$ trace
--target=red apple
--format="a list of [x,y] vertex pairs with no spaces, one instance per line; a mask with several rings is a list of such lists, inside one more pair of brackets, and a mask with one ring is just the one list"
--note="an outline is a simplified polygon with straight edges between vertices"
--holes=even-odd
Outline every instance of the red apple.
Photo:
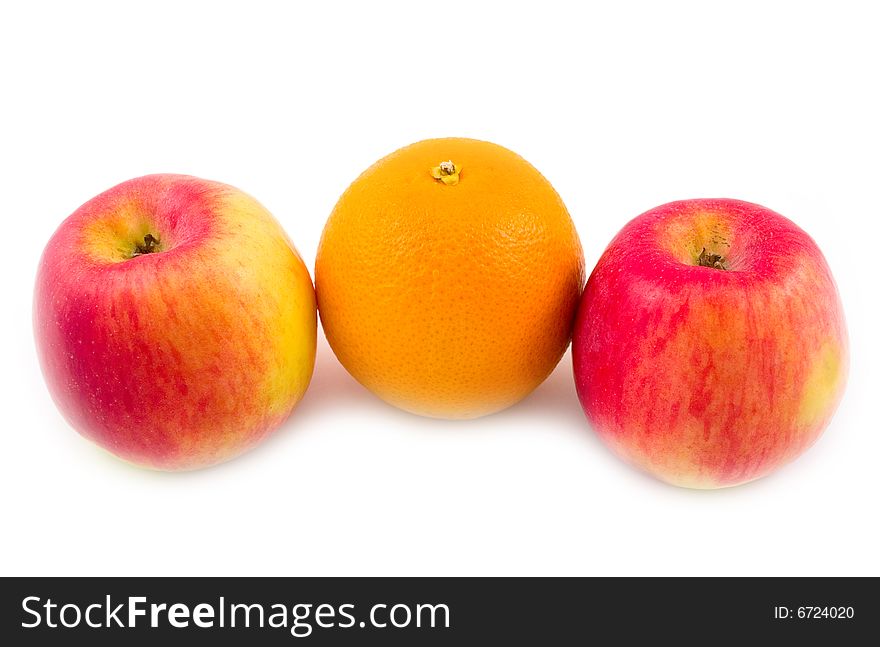
[[255,199],[225,184],[179,175],[152,175],[125,182],[87,202],[62,223],[49,242],[39,264],[34,303],[34,327],[39,358],[50,393],[64,416],[78,432],[121,458],[149,467],[169,470],[197,468],[226,460],[253,446],[286,419],[307,388],[313,368],[316,338],[316,305],[310,274],[278,223]]
[[672,484],[701,488],[725,487],[756,479],[791,461],[813,444],[828,424],[843,394],[848,367],[848,343],[844,317],[834,280],[824,258],[814,241],[791,221],[762,206],[728,198],[676,201],[653,209],[629,222],[607,248],[589,279],[579,310],[573,336],[573,361],[576,386],[584,410],[597,433],[623,459]]

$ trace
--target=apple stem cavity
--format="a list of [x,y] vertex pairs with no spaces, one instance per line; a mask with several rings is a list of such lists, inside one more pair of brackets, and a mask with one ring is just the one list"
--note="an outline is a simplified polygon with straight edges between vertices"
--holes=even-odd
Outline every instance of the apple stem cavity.
[[454,185],[458,183],[460,179],[461,167],[456,165],[453,161],[450,160],[441,162],[438,166],[431,168],[431,176],[446,185]]
[[136,243],[131,257],[133,257],[145,254],[154,253],[160,251],[159,246],[159,240],[149,233],[143,237],[143,243]]
[[702,267],[706,267],[723,270],[729,270],[727,260],[723,255],[712,253],[707,253],[706,249],[704,246],[697,259],[697,264]]

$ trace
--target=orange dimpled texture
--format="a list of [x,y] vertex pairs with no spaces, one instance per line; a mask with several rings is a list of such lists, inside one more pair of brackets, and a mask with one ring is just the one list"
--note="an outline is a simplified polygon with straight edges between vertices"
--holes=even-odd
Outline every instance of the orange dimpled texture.
[[443,418],[471,418],[501,410],[524,398],[550,374],[568,346],[574,314],[584,284],[584,261],[580,241],[565,206],[549,182],[523,158],[498,145],[470,139],[452,138],[423,141],[396,151],[368,168],[343,194],[325,226],[316,260],[316,290],[321,319],[328,341],[342,364],[358,381],[387,402],[416,414]]

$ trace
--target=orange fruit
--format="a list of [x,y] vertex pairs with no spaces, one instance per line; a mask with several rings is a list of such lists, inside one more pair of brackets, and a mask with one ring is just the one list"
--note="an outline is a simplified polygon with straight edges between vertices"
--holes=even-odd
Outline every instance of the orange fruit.
[[321,320],[329,343],[341,363],[360,383],[389,403],[416,414],[445,418],[471,418],[504,409],[526,396],[550,374],[569,344],[574,314],[584,283],[584,257],[576,229],[558,193],[534,167],[510,150],[488,142],[459,138],[425,140],[393,152],[370,167],[352,183],[337,203],[323,231],[316,259],[316,292]]

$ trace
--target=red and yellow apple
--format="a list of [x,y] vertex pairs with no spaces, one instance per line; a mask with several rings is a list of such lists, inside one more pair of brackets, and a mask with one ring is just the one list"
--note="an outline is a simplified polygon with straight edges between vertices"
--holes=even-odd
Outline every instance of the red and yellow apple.
[[39,265],[34,298],[34,328],[39,359],[51,395],[68,422],[84,436],[125,460],[152,468],[170,470],[198,468],[227,460],[255,445],[286,419],[308,387],[314,364],[316,337],[316,301],[309,272],[277,221],[255,199],[228,185],[181,175],[151,175],[124,182],[84,204],[62,223],[47,245]]
[[577,316],[572,346],[575,381],[581,403],[596,432],[622,458],[667,482],[685,487],[710,488],[730,486],[756,479],[794,459],[814,443],[830,421],[844,390],[848,367],[848,341],[842,308],[831,272],[815,242],[790,220],[762,206],[726,198],[672,202],[648,211],[627,224],[610,243],[588,281]]

